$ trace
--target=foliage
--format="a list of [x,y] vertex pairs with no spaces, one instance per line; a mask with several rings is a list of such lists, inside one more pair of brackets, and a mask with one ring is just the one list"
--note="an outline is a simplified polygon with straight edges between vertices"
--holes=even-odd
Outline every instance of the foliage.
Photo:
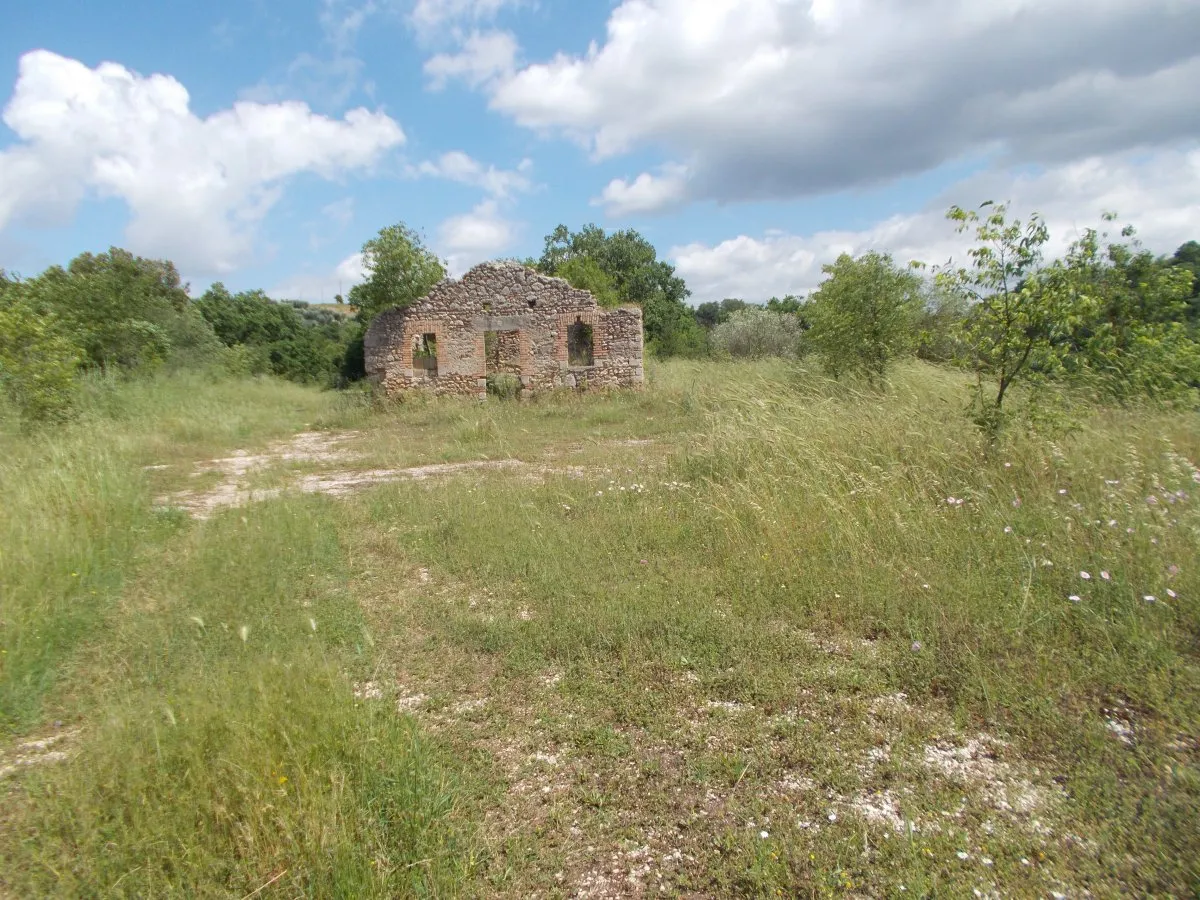
[[131,370],[154,366],[166,360],[173,348],[172,338],[185,336],[192,349],[197,342],[193,322],[187,322],[189,297],[172,262],[145,259],[115,247],[104,254],[84,253],[72,260],[66,270],[54,266],[27,284],[32,304],[56,313],[73,340],[82,348],[84,365],[105,371],[112,368]]
[[[1102,397],[1126,400],[1139,396],[1168,401],[1188,397],[1200,384],[1200,350],[1187,323],[1193,280],[1189,269],[1157,259],[1134,243],[1110,240],[1107,233],[1088,228],[1061,259],[1042,267],[1042,248],[1050,237],[1045,223],[1035,215],[1025,226],[1019,220],[1007,221],[1006,206],[984,203],[979,212],[953,207],[948,214],[961,231],[973,228],[977,244],[970,252],[970,268],[946,268],[938,273],[938,284],[946,290],[959,292],[971,305],[961,332],[966,359],[977,374],[974,402],[976,422],[993,435],[1005,420],[1004,399],[1016,382],[1038,387],[1054,380],[1069,380],[1098,392]],[[1119,235],[1123,239],[1133,238],[1134,230],[1126,226]]]
[[[1139,395],[1164,400],[1175,399],[1200,386],[1200,347],[1190,338],[1186,324],[1193,278],[1186,267],[1166,265],[1134,243],[1110,242],[1108,234],[1089,227],[1062,258],[1041,274],[1048,288],[1065,298],[1064,303],[1078,312],[1082,320],[1069,338],[1070,351],[1063,362],[1070,372],[1087,376],[1103,396],[1126,400]],[[1135,236],[1132,227],[1123,228],[1119,236],[1125,239]],[[1105,221],[1115,221],[1115,215],[1106,215]]]
[[1182,244],[1172,256],[1170,263],[1191,273],[1193,277],[1191,296],[1187,309],[1187,319],[1193,327],[1200,327],[1200,243],[1194,240]]
[[931,362],[946,363],[954,361],[962,356],[961,339],[961,329],[970,309],[967,299],[961,292],[947,289],[935,282],[924,284],[922,302],[914,322],[917,357]]
[[797,317],[790,314],[771,311],[761,307],[749,306],[732,312],[725,321],[713,328],[710,337],[711,347],[715,352],[737,358],[757,359],[770,356],[793,358],[799,355],[803,331]]
[[[1007,207],[986,202],[979,207],[985,213],[954,207],[946,214],[960,233],[974,227],[976,246],[969,250],[970,267],[946,267],[937,272],[937,282],[943,289],[958,292],[971,303],[971,312],[962,329],[967,359],[977,376],[974,404],[976,422],[993,435],[1002,425],[1004,398],[1014,383],[1055,374],[1061,367],[1061,359],[1067,348],[1064,340],[1079,319],[1070,309],[1064,307],[1062,293],[1046,289],[1046,285],[1036,277],[1050,232],[1042,219],[1035,214],[1026,225],[1017,220],[1007,221]],[[985,379],[996,382],[996,395],[989,400]]]
[[376,237],[369,240],[362,246],[362,259],[366,280],[352,288],[349,295],[349,302],[358,309],[358,316],[363,323],[367,324],[382,311],[395,307],[405,308],[425,296],[446,274],[445,265],[434,253],[425,247],[420,234],[402,223],[382,228]]
[[490,395],[503,400],[513,399],[519,396],[521,389],[520,377],[510,373],[494,373],[486,376],[486,392]]
[[355,338],[361,339],[361,330],[336,313],[312,309],[302,302],[275,302],[259,289],[231,295],[222,283],[216,282],[193,304],[224,345],[237,351],[235,368],[249,374],[272,374],[302,383],[336,384],[343,380],[347,353]]
[[62,420],[71,413],[77,391],[76,374],[82,352],[65,332],[59,319],[51,312],[40,313],[25,301],[22,284],[8,280],[0,270],[0,390],[26,422]]
[[672,266],[658,259],[656,249],[634,229],[623,230],[608,234],[595,224],[590,224],[573,233],[564,225],[559,225],[545,240],[544,251],[537,268],[545,274],[557,275],[561,267],[578,258],[592,259],[612,282],[620,303],[637,304],[643,309],[643,322],[648,348],[651,352],[661,356],[697,354],[703,350],[704,336],[686,302],[689,293],[683,280],[676,275]]
[[789,294],[781,298],[777,297],[772,297],[767,301],[766,308],[774,312],[788,313],[802,316],[804,309],[804,298]]
[[834,264],[823,266],[827,279],[810,298],[805,311],[812,326],[806,338],[819,354],[827,371],[835,377],[848,373],[862,373],[872,380],[882,378],[892,360],[912,349],[914,320],[921,303],[921,279],[913,272],[898,268],[889,255],[872,252],[855,259],[843,253]]
[[736,298],[726,298],[719,302],[715,301],[710,301],[700,304],[695,308],[694,315],[698,324],[705,328],[710,329],[728,321],[731,315],[737,311],[745,309],[749,305],[746,301]]
[[617,292],[613,279],[606,274],[596,259],[586,256],[571,257],[557,267],[555,274],[569,282],[573,288],[590,291],[601,307],[615,307],[621,305],[621,300]]

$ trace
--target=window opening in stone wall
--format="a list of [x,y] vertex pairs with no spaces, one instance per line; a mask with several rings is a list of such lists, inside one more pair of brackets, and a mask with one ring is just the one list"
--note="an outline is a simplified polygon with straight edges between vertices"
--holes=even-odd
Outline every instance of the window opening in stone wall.
[[594,360],[593,329],[591,325],[582,322],[578,317],[575,323],[568,329],[568,366],[593,366]]
[[413,363],[414,369],[421,370],[429,377],[436,377],[438,373],[437,346],[437,336],[433,333],[426,333],[414,338]]

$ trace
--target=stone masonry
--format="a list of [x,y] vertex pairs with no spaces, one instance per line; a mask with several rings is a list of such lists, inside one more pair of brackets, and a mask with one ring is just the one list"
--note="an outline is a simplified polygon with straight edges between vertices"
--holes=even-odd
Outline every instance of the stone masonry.
[[415,390],[486,397],[487,376],[505,373],[520,378],[521,394],[558,387],[579,388],[640,387],[644,381],[642,315],[639,307],[600,308],[591,293],[573,288],[564,280],[545,276],[516,263],[490,263],[478,264],[459,280],[444,279],[424,298],[408,308],[388,310],[377,316],[365,335],[366,368],[369,379],[390,394]]

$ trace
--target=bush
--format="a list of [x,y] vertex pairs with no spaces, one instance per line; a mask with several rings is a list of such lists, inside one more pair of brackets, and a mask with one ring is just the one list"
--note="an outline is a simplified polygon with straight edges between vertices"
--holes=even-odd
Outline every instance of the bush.
[[855,259],[843,253],[834,264],[822,267],[829,277],[812,296],[808,305],[812,326],[809,336],[827,371],[836,378],[842,374],[863,373],[871,380],[882,379],[889,364],[897,357],[913,349],[915,319],[921,307],[921,280],[915,273],[898,268],[889,255],[872,252]]
[[770,311],[760,307],[748,307],[731,312],[727,320],[713,328],[710,339],[714,351],[737,358],[758,358],[771,357],[794,358],[800,354],[802,333],[801,322],[795,315]]
[[486,376],[486,389],[487,393],[500,399],[513,399],[520,395],[521,383],[519,376],[507,373],[499,373]]
[[361,353],[361,327],[330,311],[312,309],[300,301],[275,302],[262,291],[247,291],[233,295],[219,282],[212,285],[193,305],[211,326],[220,342],[229,348],[246,348],[239,353],[239,364],[252,374],[270,373],[297,382],[340,386],[352,378],[346,374],[357,367],[346,363],[348,353]]
[[618,307],[621,303],[621,299],[617,292],[614,281],[603,270],[595,259],[583,255],[569,259],[558,267],[555,275],[566,280],[574,288],[589,291],[601,307]]
[[62,330],[60,321],[52,314],[41,315],[18,298],[16,286],[9,284],[10,290],[0,294],[0,389],[25,421],[55,421],[67,418],[73,408],[78,391],[76,379],[81,356],[81,350]]

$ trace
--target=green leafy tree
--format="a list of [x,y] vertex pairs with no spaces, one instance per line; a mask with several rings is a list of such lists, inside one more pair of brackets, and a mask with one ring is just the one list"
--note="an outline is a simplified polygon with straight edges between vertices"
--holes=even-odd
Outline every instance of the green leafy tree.
[[40,310],[30,303],[20,282],[9,278],[0,269],[0,389],[22,418],[30,422],[62,420],[69,416],[78,394],[77,374],[82,353],[54,314]]
[[106,371],[113,367],[128,370],[153,366],[165,360],[173,349],[173,338],[193,344],[204,339],[194,331],[195,320],[189,321],[189,297],[172,262],[144,259],[119,248],[100,254],[84,253],[72,260],[66,269],[55,266],[23,284],[29,303],[38,311],[55,313],[65,331],[82,350],[84,366]]
[[1193,277],[1192,288],[1186,314],[1188,322],[1194,327],[1200,327],[1200,243],[1194,240],[1185,243],[1178,248],[1171,259],[1171,264],[1190,272]]
[[726,298],[719,302],[710,300],[695,307],[694,317],[700,326],[709,329],[728,321],[733,313],[745,309],[751,305],[739,298]]
[[976,373],[975,410],[977,423],[994,435],[1003,422],[1003,402],[1014,384],[1051,375],[1060,369],[1067,348],[1063,343],[1073,328],[1074,313],[1062,307],[1063,293],[1049,288],[1038,276],[1049,232],[1043,220],[1035,214],[1028,223],[1007,219],[1007,207],[988,201],[978,211],[952,207],[947,214],[960,233],[974,229],[976,244],[968,253],[971,265],[963,267],[944,266],[937,272],[937,282],[941,289],[958,292],[972,307],[961,332],[966,360]]
[[361,321],[366,325],[382,311],[395,307],[407,307],[425,296],[446,274],[445,265],[434,253],[425,247],[421,235],[401,223],[382,228],[377,236],[367,241],[362,247],[363,265],[367,275],[366,280],[352,288],[349,295],[349,303],[356,307]]
[[103,369],[114,363],[128,369],[154,364],[164,359],[170,351],[172,326],[185,316],[189,303],[187,291],[174,264],[169,261],[140,258],[120,248],[111,248],[106,254],[81,254],[70,262],[68,271],[77,289],[66,295],[77,301],[60,312],[80,340],[89,362]]
[[767,302],[766,307],[769,311],[798,315],[802,315],[804,306],[804,298],[789,294],[781,298],[777,297],[771,297]]
[[569,258],[559,266],[555,274],[569,282],[575,288],[589,291],[602,307],[615,307],[621,304],[613,279],[607,275],[594,258],[583,256]]
[[686,302],[689,293],[683,280],[676,275],[672,266],[658,259],[656,249],[635,230],[623,230],[608,234],[593,223],[574,233],[562,224],[546,237],[544,252],[536,267],[545,274],[557,275],[561,267],[580,257],[593,260],[612,281],[621,304],[638,304],[643,309],[643,323],[648,345],[651,351],[663,356],[694,354],[704,351],[704,335]]
[[924,285],[923,301],[915,319],[916,355],[923,360],[938,363],[952,362],[961,356],[961,334],[962,326],[970,310],[969,303],[961,292],[946,289],[935,282]]
[[856,259],[843,253],[834,264],[822,266],[827,278],[809,300],[806,312],[811,325],[806,338],[820,355],[826,370],[836,377],[846,373],[862,373],[873,381],[883,378],[889,364],[898,356],[911,351],[914,340],[914,319],[921,302],[921,278],[912,271],[899,268],[888,254],[870,252]]
[[219,282],[213,284],[194,304],[224,345],[238,350],[239,365],[250,374],[269,373],[301,383],[336,383],[344,380],[340,375],[349,342],[356,338],[361,340],[361,329],[329,310],[316,310],[301,301],[275,302],[260,289],[232,294]]
[[215,282],[195,303],[196,307],[210,324],[217,336],[225,346],[245,345],[262,346],[291,339],[305,327],[296,308],[289,305],[277,303],[259,289],[233,294],[220,282]]
[[[1175,399],[1197,386],[1196,346],[1186,324],[1193,279],[1187,268],[1170,265],[1139,247],[1132,227],[1122,228],[1119,240],[1110,240],[1109,233],[1089,227],[1070,247],[1064,258],[1041,273],[1045,289],[1055,293],[1060,308],[1072,310],[1075,326],[1068,339],[1069,351],[1062,361],[1068,374],[1089,379],[1103,396],[1124,400],[1140,395],[1160,399]],[[1105,214],[1105,222],[1115,222],[1116,214]]]
[[731,313],[725,321],[714,327],[710,335],[711,347],[716,353],[733,357],[754,359],[768,357],[794,358],[799,355],[803,331],[799,320],[795,315],[772,311],[756,305],[749,305]]

